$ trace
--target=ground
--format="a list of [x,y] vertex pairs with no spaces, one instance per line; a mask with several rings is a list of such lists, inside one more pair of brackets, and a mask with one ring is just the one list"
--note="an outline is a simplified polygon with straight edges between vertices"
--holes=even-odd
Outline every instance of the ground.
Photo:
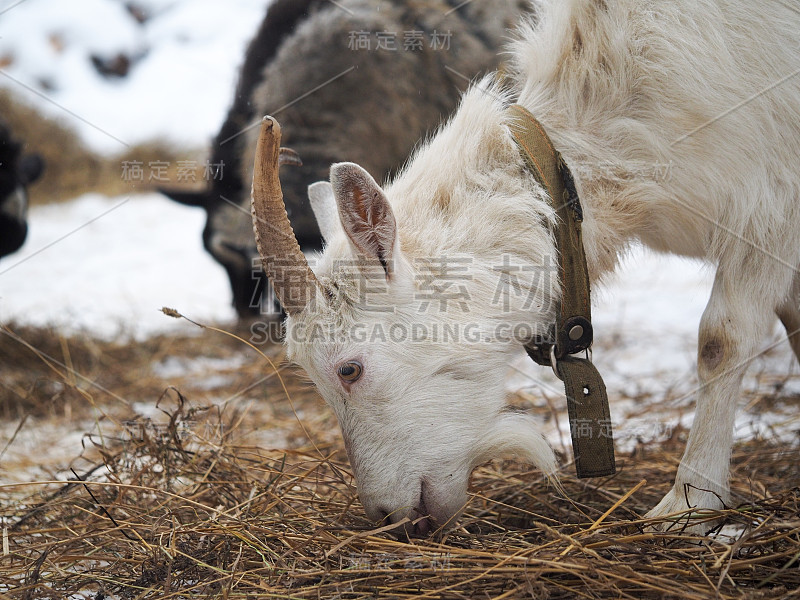
[[[709,536],[650,531],[641,517],[668,489],[688,432],[682,424],[692,409],[678,381],[656,393],[640,391],[658,380],[628,378],[629,389],[610,388],[617,435],[617,475],[599,480],[576,480],[570,466],[568,441],[562,453],[561,492],[525,465],[509,460],[486,464],[473,474],[468,507],[457,528],[428,539],[404,540],[366,520],[358,500],[335,420],[302,372],[286,363],[283,345],[268,343],[252,348],[239,339],[249,335],[247,324],[226,327],[228,333],[185,323],[191,329],[120,341],[7,322],[0,339],[1,389],[0,497],[7,549],[0,560],[0,594],[14,590],[30,598],[359,597],[577,597],[783,598],[800,588],[797,560],[800,550],[798,467],[796,375],[771,373],[767,368],[788,358],[780,345],[759,359],[763,369],[744,391],[740,441],[734,451],[732,471],[733,502],[729,509],[705,518],[724,518]],[[509,382],[526,381],[510,394],[510,401],[536,413],[555,441],[566,418],[559,394],[547,380],[531,383],[546,371],[521,363],[509,367]],[[597,347],[595,357],[612,353],[625,343],[616,336],[608,347]],[[603,368],[610,382],[624,381],[617,371]],[[618,406],[631,420],[618,419]]]

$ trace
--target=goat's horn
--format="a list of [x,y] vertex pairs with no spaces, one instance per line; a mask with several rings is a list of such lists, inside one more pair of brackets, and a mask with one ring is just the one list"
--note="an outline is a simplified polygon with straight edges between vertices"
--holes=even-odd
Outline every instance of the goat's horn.
[[264,269],[268,276],[278,299],[286,312],[291,315],[300,313],[315,296],[319,284],[298,244],[286,212],[278,174],[279,164],[293,162],[286,150],[280,148],[281,128],[274,118],[268,116],[263,119],[256,148],[252,194],[252,213],[256,243]]
[[303,164],[301,159],[299,155],[293,150],[289,148],[280,147],[279,152],[279,166],[287,165],[298,166],[302,166]]

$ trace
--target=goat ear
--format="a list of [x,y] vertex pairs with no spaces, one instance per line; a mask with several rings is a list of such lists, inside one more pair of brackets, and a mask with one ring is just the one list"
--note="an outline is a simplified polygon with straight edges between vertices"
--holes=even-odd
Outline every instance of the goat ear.
[[337,232],[341,231],[341,224],[339,217],[335,198],[332,186],[329,182],[321,181],[310,185],[308,188],[308,196],[321,233],[326,243],[330,243]]
[[381,263],[388,279],[391,272],[397,241],[397,231],[395,218],[384,192],[371,176],[361,167],[352,163],[338,163],[331,166],[331,184],[338,207],[341,223],[346,233],[356,248],[368,257],[376,259]]

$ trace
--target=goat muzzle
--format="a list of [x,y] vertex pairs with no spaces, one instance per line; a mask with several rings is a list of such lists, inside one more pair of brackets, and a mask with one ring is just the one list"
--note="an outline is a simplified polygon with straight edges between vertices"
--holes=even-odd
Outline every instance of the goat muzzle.
[[288,149],[280,147],[281,127],[273,117],[265,116],[262,122],[256,149],[252,191],[252,214],[256,244],[264,267],[277,297],[287,314],[294,315],[304,310],[315,297],[319,284],[298,243],[286,212],[279,177],[279,166],[284,164],[301,165],[299,155]]

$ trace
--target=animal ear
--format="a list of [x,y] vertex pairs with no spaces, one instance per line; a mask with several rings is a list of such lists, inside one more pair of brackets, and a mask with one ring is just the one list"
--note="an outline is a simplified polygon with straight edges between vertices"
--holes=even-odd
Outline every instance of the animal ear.
[[388,279],[390,275],[397,242],[397,231],[395,218],[384,192],[371,176],[361,167],[353,163],[337,163],[331,166],[331,184],[336,201],[342,226],[355,247],[368,257],[376,259],[380,262]]
[[18,171],[21,183],[25,185],[35,182],[43,173],[45,165],[44,159],[38,154],[26,154],[20,160],[18,166]]
[[341,231],[341,224],[337,210],[337,206],[332,186],[329,182],[321,181],[313,184],[308,187],[308,196],[321,233],[325,241],[329,244],[337,232]]
[[211,204],[211,198],[207,191],[196,191],[165,188],[159,187],[158,192],[166,196],[170,199],[178,203],[183,205],[208,209]]

